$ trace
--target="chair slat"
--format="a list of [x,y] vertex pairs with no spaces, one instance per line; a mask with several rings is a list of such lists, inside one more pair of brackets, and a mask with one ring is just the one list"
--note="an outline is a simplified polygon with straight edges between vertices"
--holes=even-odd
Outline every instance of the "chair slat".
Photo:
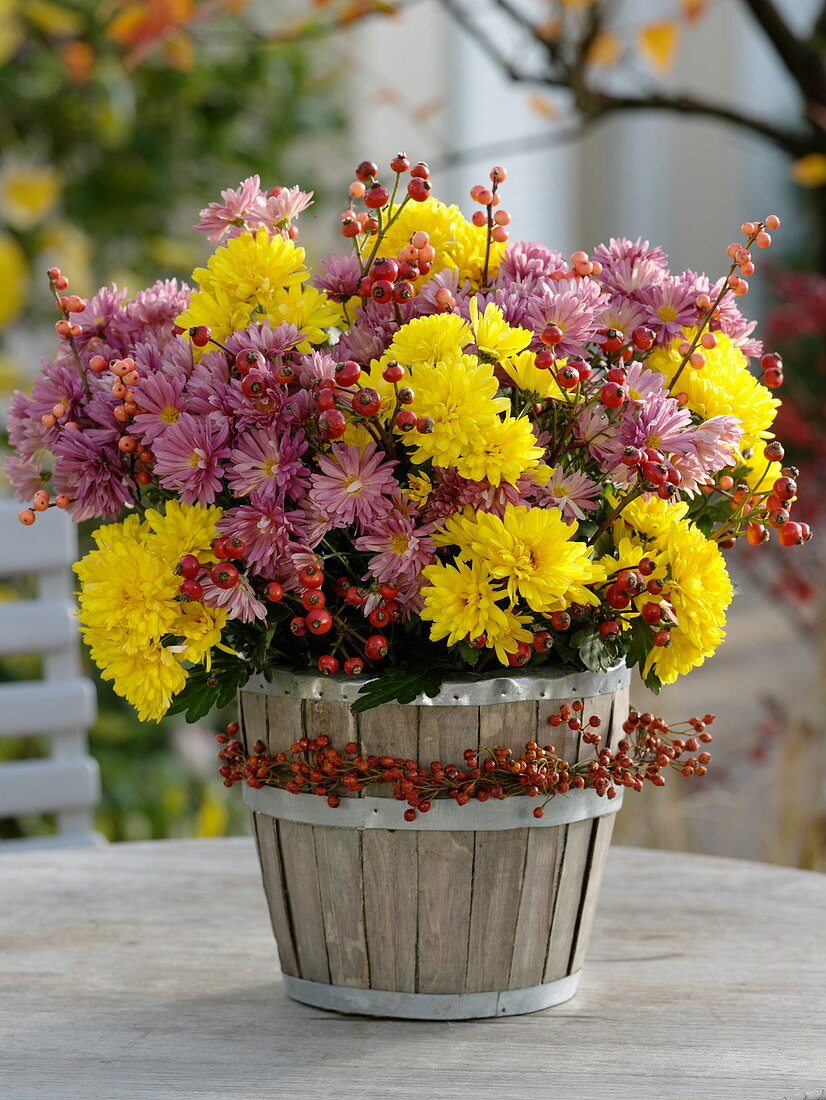
[[7,576],[35,573],[50,569],[69,566],[77,558],[77,538],[76,531],[69,517],[58,509],[51,509],[37,516],[37,522],[31,527],[24,527],[17,518],[20,505],[13,501],[0,501],[0,575]]
[[89,756],[72,759],[48,759],[7,762],[0,771],[0,817],[29,813],[51,812],[91,807],[95,806],[100,794],[99,768],[96,761]]
[[21,681],[0,684],[0,737],[13,737],[37,734],[58,734],[62,731],[85,729],[94,723],[95,715],[95,691],[91,681],[79,677],[72,679],[45,681]]
[[12,601],[0,604],[0,657],[14,655],[51,653],[67,647],[74,647],[77,624],[73,608],[67,604],[61,605],[49,600],[36,599]]

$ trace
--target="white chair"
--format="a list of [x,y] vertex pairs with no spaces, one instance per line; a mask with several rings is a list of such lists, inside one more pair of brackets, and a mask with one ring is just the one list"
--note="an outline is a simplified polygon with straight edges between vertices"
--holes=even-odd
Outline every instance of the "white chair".
[[68,516],[54,507],[39,515],[34,527],[23,527],[17,517],[20,506],[11,500],[0,501],[0,578],[33,576],[36,586],[36,598],[0,600],[0,658],[12,655],[42,655],[43,679],[0,683],[0,739],[44,735],[51,739],[51,754],[47,758],[0,762],[0,819],[27,814],[55,813],[57,822],[57,834],[0,841],[0,852],[21,848],[104,844],[104,839],[93,829],[93,812],[100,795],[99,767],[88,751],[87,731],[97,715],[94,684],[82,674],[73,593],[74,579],[70,569],[78,554],[76,529]]

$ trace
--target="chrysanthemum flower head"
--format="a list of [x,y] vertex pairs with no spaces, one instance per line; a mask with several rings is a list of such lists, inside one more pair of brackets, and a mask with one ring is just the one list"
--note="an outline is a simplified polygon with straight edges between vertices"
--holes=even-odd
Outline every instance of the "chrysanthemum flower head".
[[420,464],[429,460],[439,466],[450,466],[475,447],[483,434],[509,406],[507,399],[496,397],[498,384],[490,366],[480,363],[474,356],[459,356],[453,359],[432,364],[421,362],[413,368],[412,377],[415,398],[412,408],[419,417],[431,417],[435,422],[434,430],[428,434],[417,434],[409,441],[417,447],[412,457],[414,463]]
[[459,561],[452,565],[435,564],[424,569],[423,574],[427,584],[422,590],[424,607],[420,614],[422,619],[431,622],[430,638],[435,641],[446,638],[449,645],[487,633],[489,646],[495,649],[501,663],[507,663],[507,654],[517,651],[519,641],[529,642],[532,636],[524,624],[528,619],[499,604],[505,597],[504,589],[493,580],[482,562],[476,561],[469,563]]
[[483,313],[480,313],[477,299],[474,295],[469,304],[471,326],[480,359],[489,362],[498,362],[517,355],[525,349],[534,337],[532,331],[519,327],[511,327],[505,320],[501,309],[491,302],[486,306]]
[[[705,364],[700,370],[686,366],[680,375],[676,388],[688,395],[688,408],[705,420],[720,414],[736,417],[740,422],[745,436],[763,439],[768,438],[780,401],[749,372],[747,359],[726,334],[718,333],[716,348],[704,349]],[[665,348],[656,348],[649,357],[646,366],[661,373],[669,380],[673,377],[682,359],[679,348],[685,340],[692,341],[696,330],[686,329]]]
[[387,358],[397,360],[408,367],[419,363],[433,363],[457,357],[472,338],[471,329],[461,317],[451,312],[413,319],[398,330],[387,350]]
[[572,586],[586,586],[599,576],[589,557],[588,547],[584,543],[573,541],[578,526],[566,524],[558,510],[508,505],[501,518],[487,513],[472,514],[466,511],[463,515],[450,517],[433,539],[437,545],[457,545],[460,558],[484,564],[492,576],[502,581],[512,603],[521,597],[536,611],[541,613],[557,609],[562,599]]
[[515,418],[507,415],[503,420],[496,416],[469,440],[469,445],[455,459],[453,463],[461,476],[474,481],[486,480],[495,487],[504,482],[515,484],[521,476],[537,465],[544,454],[544,449],[538,445],[530,423],[526,418]]

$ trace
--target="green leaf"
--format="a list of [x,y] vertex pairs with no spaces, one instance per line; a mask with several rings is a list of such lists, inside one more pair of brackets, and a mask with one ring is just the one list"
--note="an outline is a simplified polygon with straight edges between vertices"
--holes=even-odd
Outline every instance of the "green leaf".
[[480,657],[481,651],[470,646],[466,642],[462,641],[457,645],[456,649],[459,655],[469,666],[474,667],[478,662]]
[[446,668],[414,669],[396,667],[389,669],[376,679],[370,681],[361,687],[357,698],[350,708],[353,713],[360,713],[386,703],[409,703],[419,695],[424,694],[431,698],[438,694],[447,672]]
[[612,667],[616,660],[616,650],[611,648],[600,636],[592,625],[581,629],[572,635],[571,643],[578,653],[581,660],[585,667],[593,671],[605,671]]

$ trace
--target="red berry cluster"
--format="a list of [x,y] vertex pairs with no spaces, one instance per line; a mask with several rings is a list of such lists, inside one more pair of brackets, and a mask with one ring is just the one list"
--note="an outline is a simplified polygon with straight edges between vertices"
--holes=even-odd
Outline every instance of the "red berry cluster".
[[[249,755],[238,738],[239,724],[231,722],[225,733],[218,734],[220,769],[225,786],[245,781],[249,787],[277,786],[295,794],[310,793],[326,798],[331,808],[340,805],[340,792],[356,794],[375,784],[390,784],[395,799],[408,804],[403,816],[409,821],[430,810],[433,798],[452,798],[458,805],[516,796],[545,799],[533,812],[540,819],[550,798],[574,789],[590,788],[609,798],[616,797],[618,786],[641,791],[646,780],[660,787],[665,784],[664,770],[671,767],[687,776],[704,775],[711,757],[699,745],[712,741],[706,727],[715,720],[712,714],[683,723],[692,732],[678,733],[657,716],[632,710],[622,728],[626,736],[619,741],[615,752],[604,745],[595,758],[573,764],[560,757],[551,744],[541,747],[534,741],[526,742],[524,752],[516,758],[510,748],[466,749],[463,767],[436,761],[424,766],[409,759],[388,756],[360,756],[356,742],[348,742],[340,752],[325,734],[314,739],[300,738],[287,752],[269,753],[265,744],[258,740]],[[599,716],[584,717],[583,702],[562,705],[547,721],[553,728],[566,724],[570,730],[580,732],[582,742],[597,747],[601,741]]]

